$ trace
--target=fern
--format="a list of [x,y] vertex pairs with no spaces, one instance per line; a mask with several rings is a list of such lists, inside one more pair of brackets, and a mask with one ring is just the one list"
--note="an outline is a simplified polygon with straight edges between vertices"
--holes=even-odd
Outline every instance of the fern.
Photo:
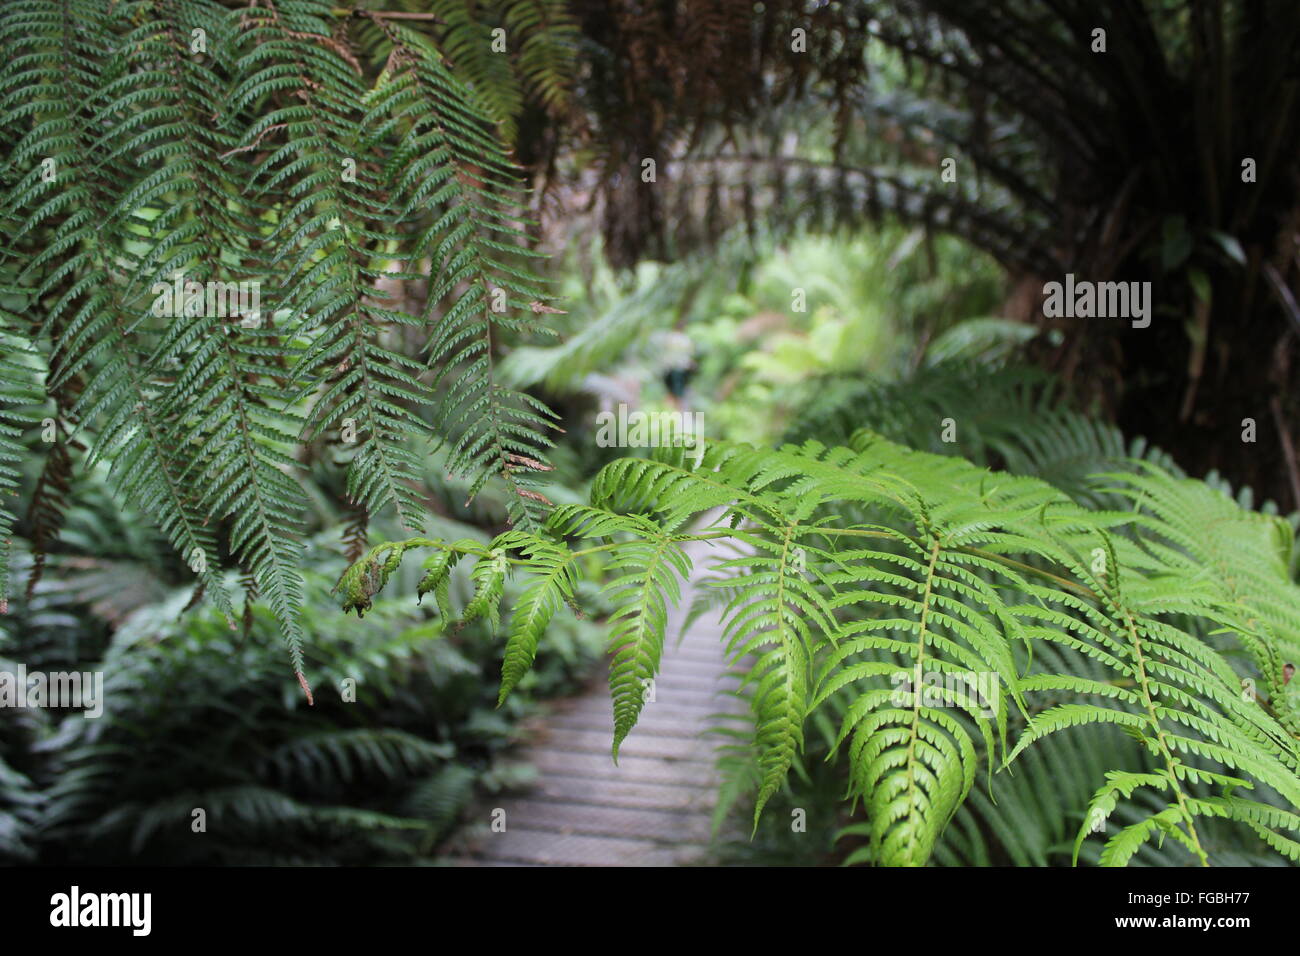
[[[570,556],[566,549],[543,540],[524,540],[519,543],[520,550],[530,564],[536,576],[521,595],[512,612],[509,636],[504,655],[498,704],[502,703],[509,693],[532,666],[541,637],[561,604],[573,601],[574,573]],[[444,590],[438,605],[445,615],[449,613]],[[438,555],[431,560],[440,561]]]
[[[430,444],[446,445],[449,469],[465,478],[471,499],[491,480],[505,484],[508,516],[523,528],[536,525],[549,501],[536,485],[554,416],[540,402],[500,383],[495,367],[503,335],[534,329],[549,297],[533,269],[519,178],[501,139],[529,97],[558,110],[569,81],[562,55],[574,26],[557,3],[498,3],[491,14],[512,36],[510,57],[475,50],[455,21],[402,20],[313,0],[283,0],[234,9],[211,0],[17,0],[0,12],[0,126],[8,155],[0,171],[0,215],[8,237],[1,254],[6,294],[26,304],[21,321],[12,324],[49,368],[42,383],[69,441],[88,445],[87,465],[108,462],[117,494],[154,518],[206,594],[235,622],[222,563],[238,564],[258,598],[272,608],[304,691],[302,543],[307,498],[301,486],[301,464],[319,444],[333,444],[360,527],[366,516],[392,508],[405,526],[418,533],[431,513],[419,490]],[[260,302],[213,309],[212,289],[254,283]],[[428,280],[430,294],[417,302],[394,294],[394,285]],[[199,291],[173,314],[158,308],[172,288]],[[448,3],[445,10],[471,16],[473,5]]]
[[[388,18],[382,13],[359,9],[353,14],[364,22],[360,43],[382,47],[390,25],[415,20],[429,23],[429,36],[462,82],[476,93],[507,144],[516,140],[518,122],[527,105],[534,102],[557,116],[565,110],[575,72],[573,50],[578,41],[575,20],[563,0],[433,0],[429,2],[394,2],[385,4],[385,12],[398,12],[398,17]],[[401,14],[409,11],[414,17],[403,18]]]
[[[664,628],[663,608],[691,569],[687,542],[729,540],[736,550],[714,562],[726,599],[728,651],[750,659],[745,692],[753,710],[758,789],[754,818],[783,782],[801,746],[807,717],[846,694],[837,741],[851,767],[851,794],[862,801],[869,820],[867,857],[880,864],[924,864],[985,773],[1008,772],[1032,747],[1059,734],[1118,727],[1138,741],[1150,761],[1130,770],[1113,768],[1089,805],[1077,807],[1080,841],[1117,810],[1128,822],[1108,839],[1099,861],[1123,865],[1155,835],[1169,836],[1204,864],[1212,855],[1197,826],[1209,818],[1242,824],[1276,851],[1292,857],[1295,813],[1300,804],[1300,747],[1279,662],[1292,655],[1296,590],[1288,575],[1291,527],[1277,518],[1246,512],[1220,492],[1155,466],[1092,479],[1101,494],[1134,502],[1128,510],[1089,509],[1041,480],[989,471],[957,458],[912,451],[867,432],[846,447],[828,448],[813,442],[772,451],[715,443],[698,469],[678,455],[615,461],[593,481],[591,506],[557,509],[543,532],[510,531],[480,553],[480,562],[502,560],[534,575],[503,673],[503,697],[537,650],[544,623],[572,589],[584,553],[608,552],[616,636],[611,643],[616,750],[640,707],[631,691],[656,670]],[[1233,644],[1248,652],[1261,692],[1243,694],[1243,674],[1231,665]],[[1208,543],[1188,536],[1187,528],[1210,523],[1222,528]],[[1207,549],[1239,542],[1216,562]]]
[[22,358],[34,356],[32,349],[17,336],[4,329],[0,331],[0,390],[0,613],[7,613],[11,539],[15,518],[10,502],[17,492],[20,477],[18,466],[23,459],[21,439],[25,430],[33,424],[30,407],[37,399],[37,389],[33,370],[22,362]]

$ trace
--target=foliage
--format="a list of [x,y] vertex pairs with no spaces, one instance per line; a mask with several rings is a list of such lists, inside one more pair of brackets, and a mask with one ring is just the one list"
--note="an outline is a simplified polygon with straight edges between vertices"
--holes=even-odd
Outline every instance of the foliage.
[[[1176,475],[1183,474],[1169,457],[1140,439],[1126,442],[1115,427],[1068,409],[1059,390],[1041,375],[1013,365],[999,369],[968,361],[931,363],[927,362],[899,382],[824,377],[808,384],[813,400],[791,432],[847,441],[857,422],[870,421],[876,430],[906,445],[1042,478],[1092,509],[1126,508],[1125,499],[1099,490],[1091,475],[1133,470],[1145,459]],[[940,865],[1068,865],[1094,781],[1120,760],[1135,768],[1155,769],[1151,756],[1134,740],[1116,730],[1099,729],[1088,735],[1047,737],[1025,752],[1011,773],[996,774],[989,791],[976,787],[936,846],[933,860]],[[761,820],[753,841],[728,838],[721,847],[724,859],[747,862],[820,864],[839,859],[852,862],[868,858],[870,824],[858,809],[839,802],[846,785],[843,755],[835,755],[836,727],[855,699],[852,687],[839,690],[810,715],[808,741],[771,813]],[[744,729],[725,729],[736,740],[719,758],[726,777],[715,817],[720,826],[733,808],[758,789]],[[1278,860],[1252,835],[1205,819],[1199,828],[1214,861],[1228,865],[1267,865]],[[1182,865],[1196,861],[1176,843],[1142,848],[1132,862],[1142,865]],[[1106,680],[1106,673],[1081,654],[1060,647],[1054,651],[1056,671]],[[1080,849],[1080,859],[1095,864],[1103,843],[1090,839]],[[944,441],[943,418],[959,407],[960,427]],[[1115,811],[1125,825],[1137,822],[1142,810],[1124,806]],[[806,830],[793,834],[787,815],[800,810]],[[1254,506],[1249,488],[1234,496],[1244,509]],[[1024,725],[1013,713],[1008,721],[1013,734]],[[1210,475],[1209,483],[1231,494],[1222,480]],[[1300,513],[1285,518],[1293,530],[1300,522]],[[963,340],[967,337],[961,324],[952,330]],[[1271,502],[1264,503],[1265,513],[1277,511]],[[1295,578],[1294,559],[1288,577]]]
[[[1197,474],[1217,464],[1275,499],[1300,487],[1286,435],[1294,400],[1296,149],[1295,5],[1197,0],[854,0],[845,3],[588,0],[397,0],[385,11],[306,0],[13,0],[0,13],[0,539],[0,599],[7,653],[29,660],[106,660],[118,703],[102,723],[26,716],[0,730],[0,852],[10,859],[425,860],[510,730],[487,706],[514,707],[545,642],[582,656],[560,609],[590,603],[593,579],[606,572],[614,757],[638,718],[695,545],[722,546],[711,577],[754,722],[732,732],[722,813],[753,791],[755,827],[794,775],[816,790],[832,773],[805,765],[825,752],[843,761],[861,818],[821,806],[822,847],[838,822],[852,863],[1224,861],[1300,857],[1294,525],[1181,472],[1101,419],[1191,433]],[[545,476],[558,417],[528,388],[565,392],[671,327],[717,345],[754,306],[785,313],[788,289],[819,295],[809,316],[756,349],[728,351],[701,372],[738,390],[713,408],[731,426],[740,407],[794,439],[778,450],[713,441],[695,469],[673,453],[609,462],[584,496]],[[1034,327],[988,316],[997,284],[968,246],[933,241],[940,231],[964,237],[1035,287],[1065,271],[1154,282],[1162,305],[1150,334]],[[540,263],[528,179],[539,209],[590,201],[615,268],[656,256],[561,319]],[[358,705],[285,701],[263,642],[274,629],[310,702],[305,663],[364,688]],[[337,579],[343,607],[368,617],[345,639],[322,611],[328,580],[311,530],[342,532],[350,566]],[[797,232],[869,220],[918,227],[840,247],[803,240],[795,270],[783,252],[754,265]],[[1011,363],[988,389],[987,369],[1028,354],[1097,400],[1089,417],[1053,407],[1056,385]],[[88,533],[83,508],[102,508],[103,478],[126,516],[151,516],[152,533],[123,518]],[[1237,423],[1268,417],[1279,440],[1243,465]],[[180,828],[195,805],[210,809],[216,840],[196,843]],[[415,610],[375,596],[396,577],[430,603]],[[555,456],[570,479],[596,456],[575,440]],[[518,339],[569,330],[565,344],[509,352]],[[1072,788],[1047,806],[1043,783],[1073,766]],[[260,295],[217,307],[212,292],[242,284]],[[492,523],[492,536],[448,527],[447,514]],[[484,689],[481,667],[500,650],[500,689]],[[11,602],[9,564],[26,572],[25,596]],[[920,332],[910,357],[890,336],[905,326]],[[403,557],[429,552],[417,576]]]
[[[526,779],[508,757],[521,720],[534,706],[517,697],[500,709],[488,676],[503,647],[483,624],[450,634],[429,611],[398,600],[378,602],[362,625],[341,628],[325,572],[306,571],[306,627],[316,636],[307,656],[327,684],[311,708],[285,688],[272,615],[258,609],[247,632],[232,632],[215,610],[176,619],[185,591],[134,608],[113,634],[102,661],[74,665],[104,672],[104,714],[92,720],[56,712],[20,711],[32,720],[7,725],[0,750],[4,803],[0,805],[0,858],[66,864],[298,864],[428,863],[446,851],[476,798]],[[526,683],[533,697],[565,692],[583,678],[596,653],[596,625],[572,619],[550,633],[555,654]],[[458,600],[473,590],[467,574],[447,582]],[[10,641],[10,652],[31,661],[26,635]],[[315,542],[308,542],[321,567],[332,563]],[[43,667],[75,666],[46,657]],[[194,830],[197,808],[207,829]]]
[[[728,651],[753,658],[744,680],[755,718],[753,751],[760,779],[755,816],[779,789],[803,742],[806,718],[842,687],[854,690],[835,743],[848,751],[852,796],[863,801],[870,823],[870,858],[881,864],[923,864],[978,781],[980,760],[1005,771],[1039,740],[1079,728],[1117,727],[1141,743],[1155,768],[1109,766],[1083,816],[1090,826],[1121,808],[1144,811],[1107,840],[1101,863],[1126,864],[1150,838],[1168,836],[1208,864],[1197,822],[1215,816],[1242,824],[1292,860],[1298,845],[1285,832],[1300,826],[1296,702],[1288,691],[1284,663],[1296,657],[1296,589],[1289,576],[1293,531],[1284,521],[1244,511],[1219,491],[1151,466],[1095,478],[1099,489],[1129,501],[1127,510],[1087,509],[1040,480],[987,471],[961,459],[913,451],[863,432],[848,447],[826,448],[814,442],[771,451],[714,443],[698,471],[677,460],[622,459],[606,467],[592,485],[592,505],[556,509],[545,536],[516,530],[496,539],[482,558],[512,562],[542,576],[521,603],[555,607],[569,585],[561,571],[594,550],[613,552],[618,571],[608,585],[627,627],[610,642],[623,665],[610,680],[618,724],[614,752],[640,706],[640,682],[656,673],[662,638],[662,600],[690,567],[686,542],[726,538],[739,552],[714,562],[726,579]],[[546,614],[515,613],[506,661],[532,659]],[[377,581],[370,558],[348,569],[342,581],[348,607],[359,607]],[[1102,676],[1052,668],[1057,649],[1086,657]],[[563,543],[569,536],[601,543],[573,550]],[[722,510],[700,531],[691,522],[714,509]],[[1016,739],[1007,736],[1013,714],[1025,721]],[[1241,675],[1229,663],[1239,653],[1251,670]],[[438,543],[438,551],[466,553],[466,547]]]
[[828,236],[797,234],[784,239],[763,229],[753,238],[737,230],[709,254],[666,264],[646,262],[625,277],[608,269],[598,239],[586,248],[575,241],[562,261],[572,271],[589,267],[590,277],[571,277],[563,289],[567,310],[561,344],[516,347],[502,362],[502,376],[518,387],[544,387],[557,405],[568,401],[569,443],[578,442],[593,429],[573,426],[589,420],[579,396],[586,392],[607,408],[619,400],[648,409],[667,394],[659,380],[671,368],[662,343],[667,333],[688,336],[695,352],[688,360],[689,390],[684,400],[703,415],[710,433],[744,441],[771,442],[812,414],[802,409],[812,395],[825,406],[874,382],[902,378],[922,357],[907,354],[919,340],[927,363],[942,355],[987,361],[994,352],[1007,357],[1036,334],[1031,326],[997,319],[967,320],[996,308],[1004,281],[989,259],[952,237],[926,238],[920,230],[887,229]]
[[[413,489],[431,442],[446,448],[448,469],[467,477],[470,498],[490,480],[503,482],[511,520],[532,524],[546,501],[529,476],[542,471],[551,417],[544,405],[497,382],[494,355],[504,335],[535,325],[548,297],[530,266],[518,175],[503,144],[527,95],[555,107],[569,80],[562,51],[573,26],[554,2],[495,2],[482,18],[469,3],[439,2],[440,24],[305,0],[225,6],[212,0],[135,0],[131,2],[19,0],[0,13],[1,82],[0,129],[5,146],[0,212],[7,239],[0,268],[5,346],[38,357],[40,386],[52,404],[59,439],[47,454],[66,473],[68,440],[93,435],[88,461],[109,461],[119,498],[150,514],[209,597],[233,620],[235,610],[223,581],[223,557],[247,573],[275,616],[302,684],[304,494],[297,478],[310,443],[337,443],[345,461],[347,497],[364,513],[392,510],[417,531],[428,511]],[[515,45],[514,57],[469,55],[499,21]],[[25,393],[27,366],[5,359],[0,387],[7,406]],[[424,301],[397,300],[394,282],[428,282]],[[259,283],[256,303],[220,298],[235,283]],[[5,441],[18,421],[6,411]],[[5,501],[0,530],[14,521]],[[32,536],[40,556],[49,536]]]

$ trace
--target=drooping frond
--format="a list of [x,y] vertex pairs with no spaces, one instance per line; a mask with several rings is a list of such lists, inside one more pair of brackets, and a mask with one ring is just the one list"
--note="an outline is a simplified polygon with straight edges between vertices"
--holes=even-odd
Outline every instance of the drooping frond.
[[7,321],[0,329],[0,614],[8,611],[11,536],[16,518],[10,503],[16,495],[20,478],[19,466],[23,459],[23,433],[36,424],[31,407],[40,400],[33,368],[23,361],[35,358],[32,349],[15,333],[9,330]]
[[645,520],[584,507],[558,508],[548,526],[561,534],[602,541],[612,553],[605,569],[610,576],[603,592],[616,609],[608,620],[607,652],[610,656],[609,685],[613,705],[614,731],[612,754],[616,760],[620,745],[635,724],[652,687],[661,657],[669,603],[678,601],[680,579],[687,578],[692,564],[676,537]]
[[503,479],[512,493],[507,504],[515,522],[536,520],[546,499],[532,489],[528,476],[542,462],[553,415],[534,398],[501,385],[495,369],[498,338],[504,330],[530,330],[548,295],[520,261],[534,255],[524,245],[516,172],[486,128],[486,117],[414,32],[389,26],[395,45],[395,66],[376,91],[394,118],[406,128],[395,153],[402,172],[395,186],[407,212],[417,207],[431,209],[433,219],[415,241],[412,258],[430,257],[432,285],[423,321],[430,327],[429,361],[439,369],[434,385],[444,388],[437,414],[450,443],[450,467],[472,476],[471,498],[493,474]]
[[[516,603],[511,615],[509,636],[504,654],[498,703],[502,702],[523,676],[531,669],[541,639],[554,615],[562,605],[573,600],[575,573],[568,550],[549,542],[530,538],[520,538],[518,546],[530,563],[534,576]],[[445,596],[439,606],[445,608]]]
[[535,488],[553,416],[537,399],[499,384],[494,369],[503,334],[534,328],[548,298],[531,269],[522,191],[499,130],[530,102],[558,109],[570,76],[560,63],[574,25],[557,3],[502,3],[490,13],[515,40],[500,77],[488,59],[449,56],[454,30],[426,19],[403,20],[314,0],[273,0],[236,9],[213,0],[17,1],[0,12],[0,124],[7,155],[0,172],[5,292],[23,302],[22,329],[45,360],[44,391],[54,405],[58,444],[32,510],[38,554],[55,533],[67,468],[64,441],[88,446],[87,464],[107,463],[116,491],[157,522],[206,593],[234,620],[222,564],[233,561],[247,573],[248,593],[273,608],[296,670],[301,671],[303,590],[300,539],[308,499],[298,479],[303,462],[326,456],[346,467],[346,493],[360,513],[393,508],[406,527],[420,531],[430,511],[421,489],[430,447],[440,440],[450,448],[449,469],[467,478],[470,498],[490,480],[504,482],[511,519],[531,526],[550,504]]
[[420,453],[410,445],[432,435],[416,411],[433,403],[432,393],[418,378],[421,364],[396,352],[385,341],[386,330],[418,327],[420,321],[389,301],[383,282],[416,277],[390,266],[402,224],[391,208],[392,184],[381,164],[391,150],[382,140],[388,118],[327,34],[306,31],[272,12],[251,12],[243,34],[242,83],[232,96],[234,104],[253,103],[284,81],[293,82],[296,101],[260,115],[244,131],[239,151],[265,145],[265,155],[249,173],[249,189],[281,199],[274,230],[262,243],[271,249],[263,268],[275,278],[276,328],[269,334],[292,336],[306,345],[294,358],[289,379],[313,394],[302,437],[316,438],[332,428],[350,450],[346,488],[351,499],[374,513],[392,504],[406,527],[420,531],[423,510],[417,494]]
[[[46,390],[57,395],[73,377],[85,377],[86,386],[71,409],[74,418],[97,420],[96,455],[118,451],[112,474],[120,492],[152,514],[185,561],[199,566],[209,595],[230,615],[230,602],[218,575],[217,550],[192,492],[183,478],[185,462],[155,401],[159,386],[151,381],[143,352],[147,347],[130,314],[128,295],[118,280],[121,261],[132,262],[122,244],[135,232],[129,220],[130,210],[117,203],[105,176],[122,173],[122,150],[95,129],[96,115],[113,115],[114,97],[96,85],[121,73],[123,62],[105,55],[111,44],[111,14],[98,3],[66,5],[36,1],[7,8],[0,29],[4,44],[21,42],[28,52],[5,62],[4,128],[24,130],[7,169],[10,187],[1,206],[5,220],[13,222],[11,255],[20,253],[20,289],[32,307],[43,299],[51,303],[38,320],[52,347]],[[51,236],[39,252],[30,245],[44,228]],[[25,122],[39,110],[41,122]],[[142,145],[157,137],[136,137]]]

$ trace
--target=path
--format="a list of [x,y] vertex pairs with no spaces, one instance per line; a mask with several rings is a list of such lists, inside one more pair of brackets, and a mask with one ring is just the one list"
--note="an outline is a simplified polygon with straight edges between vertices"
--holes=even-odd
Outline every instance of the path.
[[[692,595],[688,589],[670,620],[654,701],[646,703],[636,726],[623,744],[617,766],[611,761],[612,710],[603,667],[584,694],[553,704],[538,722],[538,732],[521,757],[538,768],[539,780],[531,792],[502,800],[506,831],[484,834],[471,861],[480,865],[573,865],[662,866],[686,865],[707,859],[712,814],[717,794],[714,750],[720,739],[705,733],[718,722],[710,716],[740,706],[725,690],[735,688],[735,678],[727,678],[719,622],[713,613],[698,619],[679,643],[676,638]],[[702,554],[692,554],[699,573]]]

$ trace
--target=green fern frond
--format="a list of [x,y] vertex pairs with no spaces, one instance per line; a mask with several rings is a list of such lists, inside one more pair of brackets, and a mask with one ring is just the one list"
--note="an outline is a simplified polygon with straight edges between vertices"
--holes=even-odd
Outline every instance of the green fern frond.
[[[542,532],[512,531],[491,546],[537,579],[509,651],[508,683],[514,686],[536,652],[542,629],[583,566],[576,555],[606,552],[614,601],[611,679],[615,708],[615,750],[638,715],[643,684],[654,676],[666,624],[665,608],[690,566],[682,550],[689,541],[730,541],[735,550],[715,560],[716,584],[726,595],[724,640],[735,659],[751,659],[744,685],[754,713],[757,810],[782,786],[801,746],[806,719],[835,700],[852,796],[862,799],[870,844],[858,855],[883,864],[924,864],[974,790],[980,766],[1008,774],[1034,749],[1064,735],[1120,729],[1140,745],[1144,765],[1127,772],[1108,768],[1108,784],[1081,813],[1094,822],[1114,815],[1125,822],[1099,855],[1103,864],[1127,863],[1154,836],[1168,836],[1204,864],[1213,853],[1198,827],[1208,816],[1235,821],[1286,855],[1292,814],[1300,807],[1300,739],[1285,725],[1285,711],[1248,692],[1220,644],[1230,634],[1265,665],[1286,652],[1298,590],[1288,575],[1289,526],[1277,519],[1245,513],[1225,495],[1149,464],[1092,480],[1107,502],[1130,496],[1132,511],[1091,509],[1038,479],[987,470],[955,457],[921,453],[861,432],[848,447],[828,448],[812,442],[771,451],[715,442],[697,468],[677,449],[611,463],[592,481],[592,507],[559,509]],[[1203,545],[1189,533],[1212,519],[1240,544],[1222,568],[1197,556]],[[1215,803],[1210,787],[1261,788],[1263,809]],[[565,542],[575,538],[594,542],[574,552]]]
[[[234,611],[220,576],[214,539],[185,481],[179,449],[152,402],[158,391],[144,367],[143,343],[126,311],[126,297],[116,279],[120,261],[131,262],[119,244],[135,234],[102,186],[105,175],[124,176],[120,149],[96,131],[96,117],[113,115],[141,96],[114,97],[112,83],[102,92],[98,84],[121,75],[125,64],[110,32],[123,15],[96,4],[63,5],[35,0],[11,8],[0,22],[0,42],[8,44],[20,38],[31,52],[6,62],[7,80],[3,125],[23,127],[21,143],[10,158],[12,168],[30,165],[4,196],[2,216],[19,222],[12,239],[21,245],[45,227],[52,233],[44,249],[27,253],[23,274],[37,283],[26,293],[31,304],[52,296],[41,331],[53,341],[48,390],[59,390],[75,376],[88,372],[88,383],[71,411],[74,418],[100,422],[99,440],[90,461],[114,449],[123,453],[112,469],[117,489],[155,519],[185,562],[193,564],[196,555],[208,556],[198,573],[207,592],[233,621]],[[45,119],[25,129],[26,118],[35,106]],[[65,289],[60,285],[69,274],[80,278]]]
[[[394,187],[407,215],[415,208],[428,209],[432,221],[414,243],[410,258],[430,257],[432,286],[423,320],[432,330],[427,346],[430,363],[439,369],[433,386],[445,388],[436,411],[449,443],[451,468],[472,477],[471,498],[492,475],[502,479],[511,493],[507,503],[512,521],[531,526],[539,519],[547,500],[532,488],[531,472],[546,470],[544,450],[555,416],[537,400],[501,385],[495,369],[497,341],[504,330],[528,331],[548,296],[540,282],[522,263],[538,255],[528,250],[518,209],[523,205],[516,172],[499,145],[486,130],[487,117],[418,35],[399,26],[385,25],[401,56],[379,91],[392,118],[405,127],[393,159],[401,168]],[[440,316],[434,309],[447,303]]]
[[515,604],[511,615],[509,635],[504,654],[498,704],[502,702],[532,666],[541,638],[561,604],[572,604],[575,578],[571,552],[560,544],[523,537],[518,545],[533,574],[532,579]]

